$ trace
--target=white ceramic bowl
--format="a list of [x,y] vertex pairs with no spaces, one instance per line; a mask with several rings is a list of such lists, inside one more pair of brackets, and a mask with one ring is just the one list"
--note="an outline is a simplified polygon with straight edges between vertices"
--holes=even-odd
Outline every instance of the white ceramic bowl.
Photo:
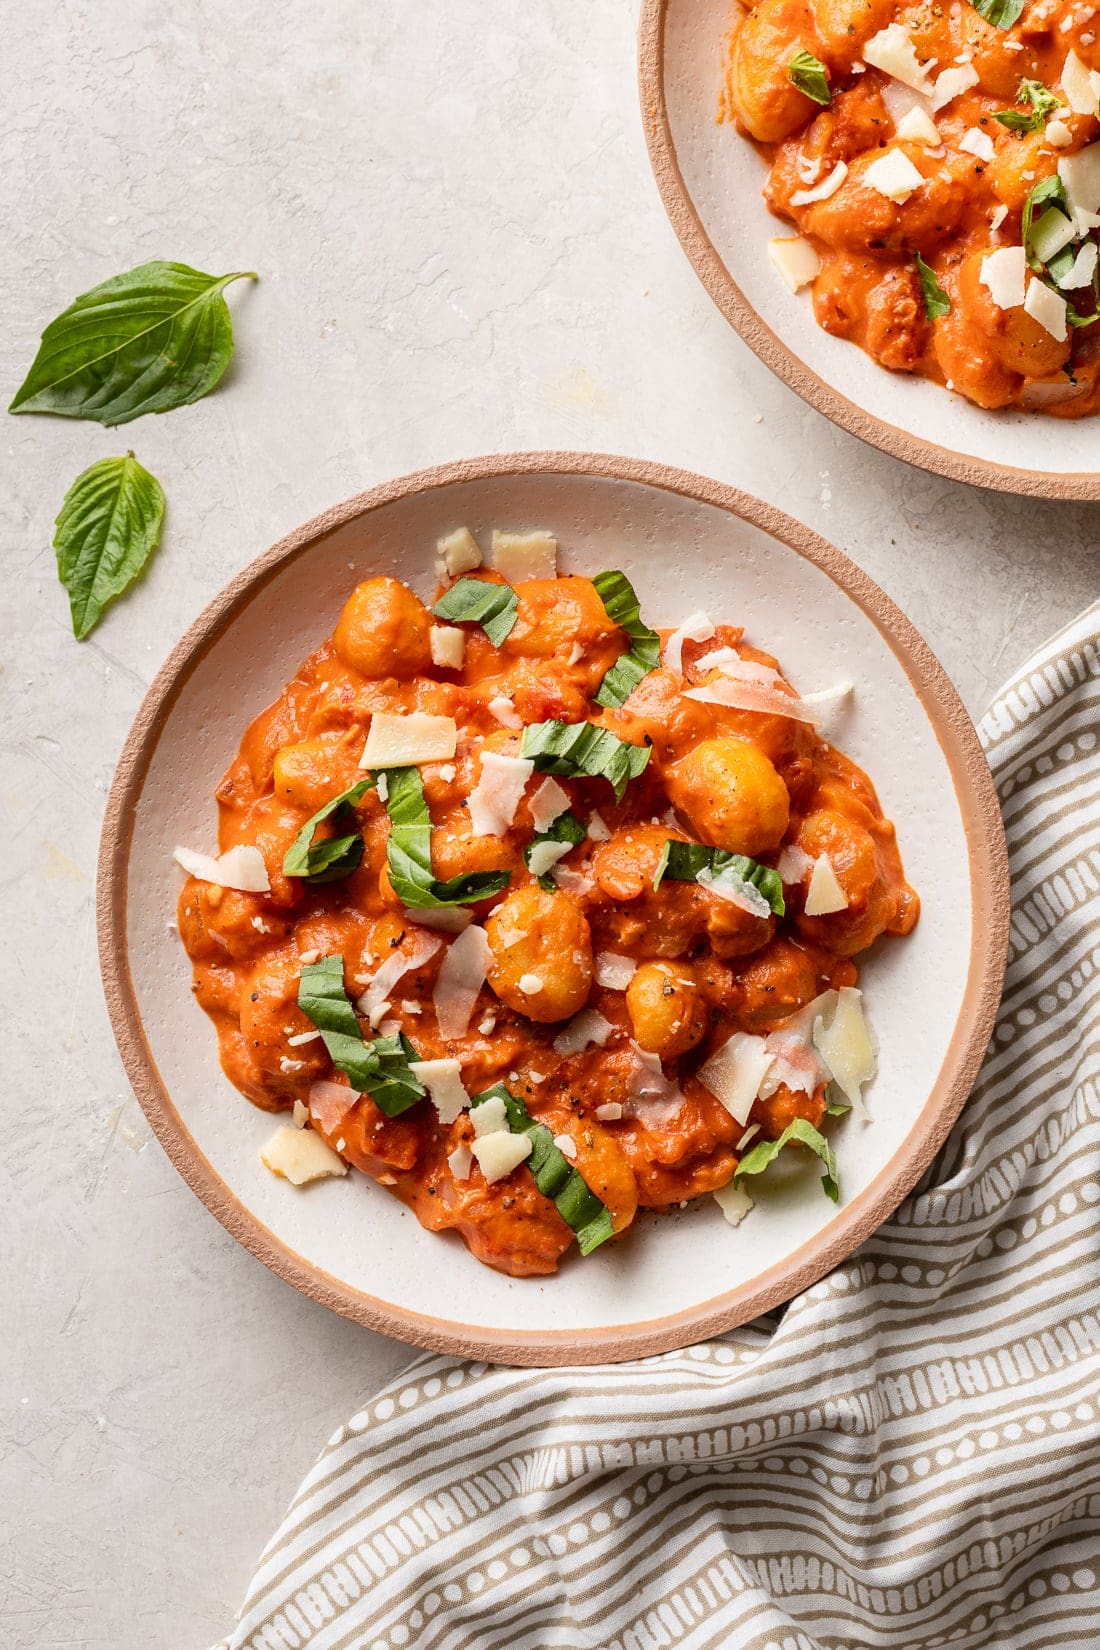
[[[601,456],[534,454],[477,460],[412,476],[352,499],[291,535],[243,571],[182,638],[150,690],[126,744],[109,800],[102,845],[99,894],[101,960],[110,1010],[126,1068],[157,1135],[195,1191],[240,1241],[303,1291],[369,1326],[414,1343],[511,1362],[584,1362],[620,1358],[687,1343],[750,1317],[799,1291],[843,1257],[891,1211],[929,1161],[967,1094],[989,1034],[1002,980],[1008,912],[1003,841],[993,787],[972,727],[954,691],[922,641],[879,589],[832,547],[771,508],[719,484],[658,466]],[[897,822],[908,875],[922,897],[923,917],[909,940],[882,944],[862,976],[880,1046],[880,1072],[869,1093],[873,1126],[845,1122],[836,1132],[843,1193],[837,1208],[819,1194],[814,1169],[770,1176],[747,1223],[733,1231],[709,1197],[682,1214],[645,1217],[624,1243],[567,1263],[553,1279],[510,1280],[475,1263],[457,1237],[428,1234],[397,1202],[359,1174],[297,1191],[262,1168],[257,1153],[274,1123],[239,1096],[219,1070],[214,1032],[191,998],[189,961],[170,926],[180,880],[172,844],[213,845],[213,790],[250,719],[277,696],[302,659],[329,633],[351,585],[372,572],[396,573],[426,597],[432,589],[435,539],[460,523],[474,529],[548,527],[560,537],[564,570],[625,569],[649,618],[671,625],[696,607],[746,626],[750,639],[774,650],[806,691],[852,676],[857,692],[834,736],[874,777],[887,813]]]
[[1063,420],[1014,412],[987,412],[925,379],[887,371],[854,345],[824,332],[816,323],[808,293],[792,294],[769,262],[766,243],[772,236],[794,233],[766,209],[762,194],[767,168],[750,141],[717,117],[734,0],[644,0],[640,29],[641,98],[650,156],[664,204],[688,257],[714,301],[754,351],[782,379],[832,421],[878,447],[923,468],[981,486],[1054,498],[1100,498],[1097,460],[1100,419]]

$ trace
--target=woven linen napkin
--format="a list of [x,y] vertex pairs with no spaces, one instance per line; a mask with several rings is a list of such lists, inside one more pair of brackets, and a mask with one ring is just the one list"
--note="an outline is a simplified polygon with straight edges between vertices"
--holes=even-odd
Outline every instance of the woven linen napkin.
[[1100,737],[1100,605],[1055,637],[1001,692],[979,727],[1005,811],[1014,890],[1009,971],[999,1021],[976,1089],[939,1159],[914,1194],[852,1259],[774,1316],[684,1351],[609,1367],[533,1371],[423,1357],[336,1433],[307,1478],[257,1567],[229,1650],[627,1650],[841,1650],[1100,1645]]

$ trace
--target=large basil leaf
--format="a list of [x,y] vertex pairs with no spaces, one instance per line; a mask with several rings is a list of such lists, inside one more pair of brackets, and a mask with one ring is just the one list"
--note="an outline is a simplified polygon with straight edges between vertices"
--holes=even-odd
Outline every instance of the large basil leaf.
[[511,876],[509,871],[467,873],[442,881],[435,879],[431,859],[431,822],[419,770],[415,767],[386,769],[386,804],[391,826],[387,849],[387,862],[390,881],[396,895],[406,907],[424,909],[466,905],[499,893],[507,886]]
[[605,675],[595,696],[596,702],[606,707],[621,706],[645,675],[660,665],[660,640],[658,634],[641,621],[639,601],[633,587],[621,571],[611,570],[596,575],[592,581],[601,599],[609,619],[626,633],[632,644],[628,652],[622,655]]
[[236,279],[256,278],[253,272],[237,272],[215,277],[181,264],[153,261],[109,280],[84,293],[46,327],[33,365],[8,410],[14,413],[46,413],[93,420],[112,427],[151,412],[162,412],[197,401],[216,387],[234,351],[232,325],[223,290]]
[[348,1077],[352,1089],[369,1094],[380,1111],[388,1117],[397,1117],[424,1097],[426,1091],[411,1069],[420,1057],[403,1033],[364,1042],[358,1018],[343,985],[344,966],[342,954],[332,954],[302,969],[299,982],[298,1006],[320,1031],[334,1065]]
[[311,884],[320,884],[342,879],[351,874],[361,863],[364,851],[364,840],[357,830],[344,835],[325,839],[315,844],[313,838],[318,825],[331,818],[337,830],[345,823],[355,823],[354,806],[376,782],[373,776],[369,776],[332,798],[305,823],[284,856],[282,868],[285,876],[300,878]]
[[57,518],[54,542],[60,581],[68,590],[74,635],[83,640],[97,624],[105,607],[128,589],[141,574],[159,542],[165,504],[164,492],[155,478],[128,452],[125,456],[102,459],[81,474],[68,490]]
[[777,1139],[761,1141],[750,1149],[740,1160],[734,1172],[734,1180],[763,1172],[788,1144],[795,1141],[805,1145],[819,1157],[824,1165],[825,1171],[821,1178],[823,1192],[833,1203],[839,1199],[836,1157],[825,1138],[808,1120],[797,1116]]
[[653,878],[652,885],[655,891],[665,877],[681,881],[697,881],[701,870],[707,870],[717,878],[724,874],[750,886],[762,895],[777,916],[786,914],[782,880],[778,871],[746,856],[724,850],[667,838]]
[[621,801],[629,782],[641,774],[650,760],[651,747],[633,745],[621,739],[610,730],[587,722],[568,724],[553,720],[527,726],[524,730],[521,745],[521,756],[531,759],[539,771],[563,776],[605,778],[613,785],[617,802]]
[[526,1163],[541,1193],[555,1202],[561,1216],[575,1233],[581,1254],[587,1255],[615,1234],[610,1211],[558,1148],[550,1129],[532,1119],[524,1101],[510,1092],[502,1083],[492,1088],[472,1098],[470,1102],[471,1110],[487,1100],[498,1098],[503,1101],[510,1133],[526,1133],[532,1142],[532,1151]]

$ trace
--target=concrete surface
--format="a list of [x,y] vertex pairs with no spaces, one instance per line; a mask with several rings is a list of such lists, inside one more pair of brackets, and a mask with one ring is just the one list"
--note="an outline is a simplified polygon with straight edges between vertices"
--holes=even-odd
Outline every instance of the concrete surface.
[[[1003,674],[1098,590],[1094,509],[1014,501],[925,476],[869,450],[804,407],[728,331],[681,255],[651,183],[635,98],[633,0],[370,5],[361,0],[270,0],[7,4],[0,111],[0,386],[10,399],[33,355],[41,325],[88,285],[153,256],[214,270],[256,268],[263,282],[232,289],[238,356],[221,390],[198,406],[113,431],[47,418],[6,419],[0,438],[4,608],[2,773],[5,987],[2,1014],[7,1137],[2,1164],[3,1436],[0,1446],[0,1644],[116,1650],[200,1650],[229,1629],[248,1571],[295,1484],[332,1428],[409,1354],[329,1315],[265,1273],[197,1204],[155,1145],[123,1077],[101,1000],[93,941],[93,869],[105,787],[141,692],[180,631],[237,567],[291,527],[362,486],[420,465],[473,452],[527,446],[591,447],[664,459],[743,484],[811,524],[863,563],[922,629],[975,710]],[[166,539],[150,576],[83,646],[73,641],[49,543],[64,488],[87,463],[131,445],[167,488]]]

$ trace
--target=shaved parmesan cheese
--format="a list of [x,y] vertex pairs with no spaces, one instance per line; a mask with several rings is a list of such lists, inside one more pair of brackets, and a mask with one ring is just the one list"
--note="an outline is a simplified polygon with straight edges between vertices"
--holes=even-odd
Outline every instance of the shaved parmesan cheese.
[[720,1102],[738,1124],[746,1124],[761,1083],[772,1062],[763,1037],[736,1031],[703,1065],[697,1073],[698,1079]]
[[1051,148],[1061,149],[1069,147],[1073,140],[1073,134],[1071,128],[1062,119],[1051,119],[1047,124],[1044,133],[1044,139]]
[[299,958],[299,962],[304,966],[311,966],[320,960],[321,952],[319,948],[313,948],[300,953]]
[[753,1207],[753,1200],[741,1184],[730,1181],[727,1185],[718,1189],[712,1194],[715,1201],[719,1206],[726,1221],[733,1227],[737,1227]]
[[739,1152],[743,1152],[752,1139],[760,1132],[760,1126],[757,1124],[752,1124],[749,1128],[745,1130],[736,1143],[735,1149]]
[[932,112],[935,113],[962,93],[977,85],[979,81],[979,75],[970,62],[951,68],[942,72],[935,81],[932,88],[931,99]]
[[793,206],[807,205],[820,200],[828,199],[839,190],[848,174],[848,166],[843,162],[838,162],[824,179],[813,187],[794,192],[790,198]]
[[475,1136],[480,1137],[507,1129],[507,1118],[506,1109],[503,1099],[495,1095],[470,1109],[470,1118]]
[[775,237],[768,241],[768,254],[773,266],[794,293],[815,280],[821,269],[820,257],[810,242],[800,237]]
[[586,1009],[577,1014],[555,1038],[553,1045],[556,1054],[567,1056],[580,1052],[591,1044],[602,1046],[606,1044],[614,1029],[613,1025],[596,1010]]
[[705,867],[698,872],[696,879],[698,885],[750,915],[767,919],[772,915],[771,906],[763,894],[752,884],[737,876],[729,869],[716,874],[710,867]]
[[732,708],[764,714],[779,715],[812,724],[815,720],[813,713],[799,697],[781,692],[762,683],[734,680],[723,675],[723,679],[685,690],[684,697],[698,702],[720,704]]
[[895,22],[881,30],[864,44],[862,51],[863,61],[926,96],[932,91],[926,69],[920,63],[911,37],[902,24]]
[[813,1029],[813,1041],[831,1075],[852,1107],[853,1114],[866,1120],[867,1114],[861,1091],[863,1085],[874,1077],[876,1069],[875,1046],[863,1013],[862,994],[857,988],[845,987],[839,990],[834,1011],[828,1025],[823,1017],[816,1018]]
[[299,1100],[295,1099],[292,1111],[293,1127],[300,1129],[304,1127],[310,1116],[308,1108]]
[[999,230],[1007,217],[1008,213],[1007,206],[1001,204],[993,212],[990,219],[990,229],[995,232]]
[[488,709],[498,722],[512,730],[518,730],[524,727],[523,719],[517,713],[511,700],[505,695],[501,694],[493,697],[488,703]]
[[847,909],[849,900],[838,880],[833,864],[827,855],[822,854],[815,861],[804,908],[806,916],[816,916],[830,914]]
[[610,830],[597,810],[593,810],[590,816],[587,828],[587,834],[590,839],[596,841],[606,841],[610,839],[611,834]]
[[441,1058],[430,1060],[421,1060],[415,1063],[414,1074],[424,1085],[437,1112],[441,1123],[445,1125],[453,1123],[469,1103],[469,1096],[462,1082],[460,1062],[455,1058]]
[[785,885],[799,884],[811,870],[813,862],[809,855],[795,845],[789,845],[784,848],[777,865],[781,879]]
[[633,958],[609,952],[604,952],[597,955],[594,966],[596,982],[605,989],[624,990],[637,970],[638,965]]
[[552,1137],[553,1143],[567,1159],[575,1160],[577,1154],[575,1142],[570,1135],[563,1133]]
[[448,1155],[447,1162],[453,1178],[457,1181],[464,1181],[469,1178],[473,1160],[472,1152],[468,1144],[462,1143]]
[[1061,73],[1061,85],[1070,109],[1075,113],[1083,115],[1095,115],[1100,105],[1100,73],[1087,67],[1072,49],[1067,55]]
[[1044,212],[1032,226],[1030,240],[1034,251],[1041,262],[1047,263],[1059,252],[1077,238],[1075,223],[1058,209],[1052,207]]
[[301,1186],[318,1179],[329,1177],[341,1177],[347,1174],[347,1165],[315,1131],[283,1126],[277,1129],[260,1151],[261,1161],[272,1173],[296,1186]]
[[903,204],[924,181],[923,175],[901,149],[888,149],[865,169],[861,180],[864,185],[897,204]]
[[566,842],[545,841],[535,843],[530,847],[527,858],[528,867],[535,877],[543,876],[561,859],[572,850],[573,844]]
[[592,891],[595,885],[593,880],[558,863],[551,870],[550,875],[561,890],[576,898],[580,898]]
[[232,890],[260,893],[270,893],[270,883],[262,855],[257,847],[244,845],[232,848],[216,858],[176,845],[173,858],[189,875],[205,883]]
[[412,934],[403,949],[392,951],[374,973],[368,986],[358,1000],[359,1011],[373,1021],[396,984],[405,974],[421,966],[439,951],[442,941],[433,935],[421,932]]
[[1075,290],[1091,284],[1097,268],[1098,250],[1096,242],[1091,240],[1084,244],[1077,254],[1073,264],[1063,277],[1057,283],[1062,290]]
[[569,806],[569,797],[562,787],[551,777],[546,777],[535,791],[530,799],[529,805],[535,832],[545,833],[553,823]]
[[464,907],[434,909],[428,908],[404,908],[402,914],[406,920],[421,927],[447,933],[457,934],[469,927],[473,920],[473,913]]
[[682,675],[682,648],[685,640],[700,642],[710,639],[715,634],[715,627],[705,612],[697,610],[684,619],[672,632],[664,646],[664,663],[668,668]]
[[510,756],[489,750],[483,750],[480,758],[481,770],[478,781],[468,798],[471,825],[477,835],[503,837],[514,821],[515,814],[527,783],[534,770],[534,763],[529,759]]
[[624,1109],[627,1115],[637,1118],[650,1127],[665,1127],[679,1116],[685,1103],[685,1098],[676,1084],[665,1077],[660,1057],[641,1049],[636,1042],[631,1041],[630,1046],[633,1057],[633,1066],[627,1078],[628,1101]]
[[433,1001],[441,1035],[450,1041],[465,1035],[477,999],[485,980],[491,953],[488,939],[483,929],[476,925],[471,925],[453,941],[441,966],[433,994]]
[[1024,309],[1055,340],[1064,341],[1067,335],[1067,301],[1039,280],[1033,279],[1028,286]]
[[536,995],[543,990],[543,981],[541,976],[531,973],[525,973],[519,977],[518,986],[521,992],[528,996]]
[[584,655],[584,647],[578,642],[573,642],[567,662],[571,666],[575,665],[580,662]]
[[487,1183],[491,1184],[509,1175],[531,1154],[533,1142],[527,1133],[500,1132],[481,1136],[473,1142],[472,1152]]
[[989,290],[993,303],[1003,311],[1023,304],[1025,296],[1026,262],[1025,251],[1021,245],[997,249],[983,258],[978,282]]
[[449,784],[454,781],[457,769],[453,763],[446,763],[440,765],[438,769],[438,776],[444,783]]
[[937,147],[941,141],[940,131],[926,110],[918,104],[914,104],[895,124],[895,134],[898,139]]
[[1064,186],[1069,204],[1074,213],[1096,214],[1100,209],[1100,143],[1094,142],[1076,153],[1060,158],[1058,162],[1058,174]]
[[326,1133],[333,1133],[360,1099],[359,1094],[349,1086],[331,1081],[318,1081],[311,1085],[308,1097],[310,1114]]
[[385,770],[381,770],[378,775],[376,782],[376,792],[380,800],[384,803],[388,802],[389,790],[389,785],[388,776]]
[[972,154],[984,162],[990,162],[994,156],[994,146],[991,136],[979,127],[970,127],[958,141],[958,149]]
[[489,564],[510,584],[531,579],[555,579],[557,575],[558,540],[551,534],[542,530],[523,534],[500,531],[493,531]]
[[797,1028],[791,1027],[769,1033],[765,1040],[766,1050],[772,1062],[758,1090],[758,1097],[768,1100],[782,1085],[793,1093],[811,1094],[827,1081],[827,1074],[820,1058],[809,1042],[812,1025],[802,1025]]
[[621,1104],[616,1102],[608,1102],[597,1107],[594,1114],[597,1120],[605,1122],[610,1121],[619,1121],[623,1115],[623,1108]]
[[477,568],[482,565],[482,554],[474,537],[468,528],[461,527],[437,541],[437,549],[447,574],[453,578]]
[[696,669],[705,672],[716,671],[735,680],[753,681],[773,686],[783,680],[777,669],[756,662],[744,659],[732,648],[720,648],[696,659]]
[[450,760],[455,754],[457,742],[457,728],[453,717],[414,712],[403,714],[375,712],[372,716],[364,750],[359,764],[359,768],[382,768],[418,765],[425,762]]
[[429,637],[431,657],[434,664],[441,668],[460,670],[463,666],[466,641],[465,633],[460,628],[449,626],[432,626]]

